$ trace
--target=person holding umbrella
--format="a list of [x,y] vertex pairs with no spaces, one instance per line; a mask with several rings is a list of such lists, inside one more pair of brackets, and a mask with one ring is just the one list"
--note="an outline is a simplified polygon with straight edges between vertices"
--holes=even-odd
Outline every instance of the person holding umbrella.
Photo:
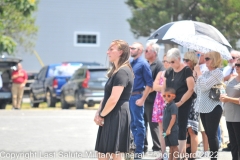
[[194,68],[197,74],[197,79],[195,87],[195,91],[197,94],[197,99],[195,105],[196,110],[200,112],[200,115],[203,126],[207,135],[210,149],[210,152],[211,160],[216,159],[217,159],[219,144],[217,136],[217,133],[218,127],[222,113],[223,110],[221,106],[223,104],[218,100],[214,100],[210,98],[209,99],[209,94],[210,90],[214,85],[219,84],[220,84],[223,79],[223,74],[220,68],[222,63],[222,59],[220,53],[214,51],[210,51],[212,52],[209,52],[204,55],[206,63],[206,65],[209,71],[205,71],[202,75],[202,73],[198,64]]

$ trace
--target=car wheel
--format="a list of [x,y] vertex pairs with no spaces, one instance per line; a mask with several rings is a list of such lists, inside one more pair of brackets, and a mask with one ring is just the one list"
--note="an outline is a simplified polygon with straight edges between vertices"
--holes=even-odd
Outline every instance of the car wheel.
[[48,90],[46,93],[46,99],[48,107],[55,107],[56,105],[56,98],[52,96],[52,93]]
[[7,102],[3,101],[2,103],[1,101],[0,108],[1,109],[5,109],[7,105]]
[[90,101],[86,104],[88,104],[88,107],[92,107],[95,106],[95,102],[94,101]]
[[31,90],[29,95],[30,101],[30,106],[33,108],[35,108],[39,106],[39,103],[35,103],[34,101],[36,100],[33,93],[32,92]]
[[69,109],[69,104],[65,101],[65,97],[64,94],[61,94],[61,105],[62,109]]
[[76,109],[84,109],[84,103],[80,100],[79,95],[79,93],[75,93],[75,103]]

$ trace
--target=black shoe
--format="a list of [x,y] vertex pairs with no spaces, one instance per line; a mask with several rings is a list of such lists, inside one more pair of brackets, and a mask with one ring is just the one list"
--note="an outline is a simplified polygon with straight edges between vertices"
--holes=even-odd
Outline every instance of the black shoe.
[[144,153],[145,155],[148,151],[148,149],[146,148],[144,148]]
[[222,151],[231,151],[231,145],[232,144],[228,143],[226,148],[223,148]]

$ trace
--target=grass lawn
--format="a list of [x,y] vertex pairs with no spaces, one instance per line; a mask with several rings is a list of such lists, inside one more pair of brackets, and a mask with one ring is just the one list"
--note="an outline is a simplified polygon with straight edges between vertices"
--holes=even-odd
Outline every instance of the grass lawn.
[[[47,107],[47,104],[45,103],[40,103],[39,107],[35,108],[32,108],[30,105],[30,103],[24,103],[22,104],[22,108],[20,109],[28,110],[26,109],[39,110],[44,110],[42,109],[47,110],[61,110],[61,104],[59,101],[56,105],[56,107]],[[97,104],[93,107],[89,107],[86,105],[85,104],[84,109],[93,110],[97,110],[99,106],[99,104]],[[10,103],[8,106],[7,104],[6,110],[10,110],[12,109],[12,105]],[[70,109],[76,109],[76,107],[70,107]]]

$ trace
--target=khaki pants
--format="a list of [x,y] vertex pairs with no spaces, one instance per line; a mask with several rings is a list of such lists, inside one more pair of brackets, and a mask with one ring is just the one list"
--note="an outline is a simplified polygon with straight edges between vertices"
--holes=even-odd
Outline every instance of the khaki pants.
[[21,87],[21,84],[13,83],[12,86],[12,104],[14,108],[21,108],[22,99],[24,90],[24,87]]

